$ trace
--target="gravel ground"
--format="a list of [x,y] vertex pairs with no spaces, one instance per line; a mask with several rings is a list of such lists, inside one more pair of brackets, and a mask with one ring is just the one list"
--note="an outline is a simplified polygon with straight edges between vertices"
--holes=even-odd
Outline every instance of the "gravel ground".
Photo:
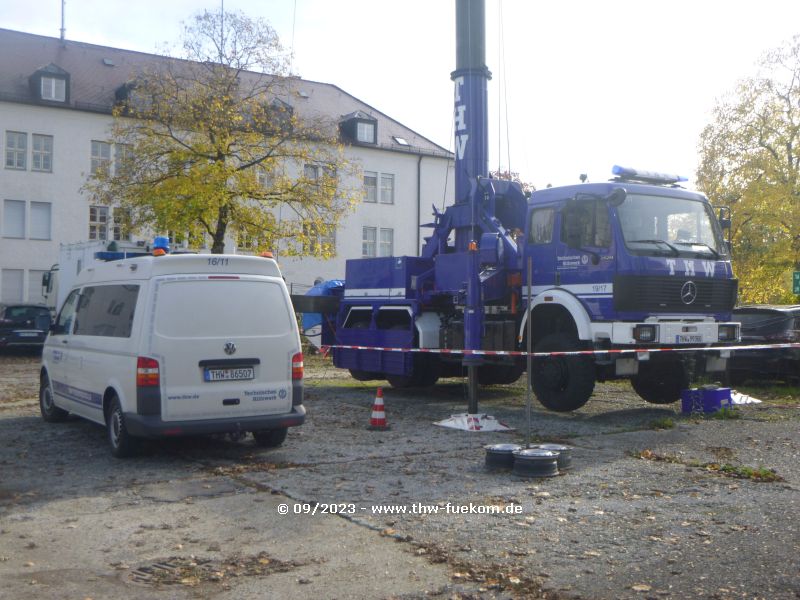
[[[37,357],[0,356],[0,581],[0,597],[212,597],[419,598],[800,598],[799,452],[800,397],[796,389],[765,387],[747,390],[766,402],[738,408],[731,419],[680,416],[678,406],[653,406],[640,401],[626,384],[601,384],[585,408],[565,415],[546,412],[533,402],[531,439],[573,445],[572,469],[549,479],[528,479],[484,469],[484,444],[526,441],[525,394],[522,385],[482,389],[479,408],[517,429],[510,433],[471,433],[436,427],[433,422],[466,410],[464,382],[453,379],[425,392],[384,389],[389,432],[366,431],[376,386],[357,382],[320,360],[307,361],[307,424],[291,432],[282,449],[258,450],[249,439],[238,442],[208,438],[149,443],[141,457],[120,462],[109,457],[102,428],[76,419],[55,426],[40,421],[36,401]],[[280,505],[288,506],[290,515],[280,516]]]

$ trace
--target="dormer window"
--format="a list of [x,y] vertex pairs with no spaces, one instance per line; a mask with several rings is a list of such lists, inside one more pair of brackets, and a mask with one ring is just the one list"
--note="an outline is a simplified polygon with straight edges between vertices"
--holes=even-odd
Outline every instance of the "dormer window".
[[361,111],[357,111],[341,117],[340,126],[340,130],[343,138],[350,141],[365,144],[377,144],[377,120],[373,117]]
[[64,102],[66,98],[66,81],[62,78],[43,76],[41,79],[41,99],[51,101]]
[[375,143],[375,122],[369,122],[359,121],[357,124],[357,132],[356,137],[357,141],[365,143]]
[[68,104],[70,100],[70,74],[56,65],[51,63],[33,73],[29,78],[30,90],[33,97],[37,100],[50,103],[63,103]]

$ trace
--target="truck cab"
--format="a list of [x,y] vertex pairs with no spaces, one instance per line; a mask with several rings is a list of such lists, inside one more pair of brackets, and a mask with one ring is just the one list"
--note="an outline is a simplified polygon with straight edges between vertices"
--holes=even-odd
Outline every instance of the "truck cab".
[[[729,321],[737,293],[737,281],[733,277],[728,248],[719,223],[705,195],[677,187],[677,177],[652,173],[642,174],[618,168],[623,174],[610,182],[551,188],[534,192],[528,204],[523,261],[532,260],[532,329],[537,351],[594,350],[593,360],[578,356],[563,358],[558,366],[551,360],[536,360],[534,379],[537,396],[556,410],[573,410],[587,401],[594,380],[629,376],[637,392],[648,402],[673,403],[688,384],[688,369],[697,366],[707,372],[724,371],[726,352],[704,352],[690,368],[678,353],[659,351],[664,348],[707,346],[735,342],[739,334],[738,325]],[[524,336],[524,319],[519,334]]]

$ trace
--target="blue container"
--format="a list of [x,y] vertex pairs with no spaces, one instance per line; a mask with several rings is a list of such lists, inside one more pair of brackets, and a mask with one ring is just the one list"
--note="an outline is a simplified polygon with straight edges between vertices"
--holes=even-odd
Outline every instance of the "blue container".
[[714,388],[710,389],[700,388],[693,388],[681,391],[681,397],[682,413],[700,412],[705,413],[712,413],[724,408],[728,408],[732,406],[730,388]]

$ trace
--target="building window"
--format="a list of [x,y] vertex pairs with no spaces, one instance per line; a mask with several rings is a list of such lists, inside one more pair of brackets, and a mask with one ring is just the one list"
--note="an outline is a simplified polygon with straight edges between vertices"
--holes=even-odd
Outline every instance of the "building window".
[[377,227],[362,227],[362,257],[376,257]]
[[123,173],[130,163],[133,156],[132,148],[129,144],[117,143],[114,148],[115,152],[115,158],[114,171],[117,176]]
[[304,164],[304,177],[311,181],[317,181],[319,177],[319,166],[310,164]]
[[36,202],[32,201],[30,204],[30,229],[29,238],[39,240],[51,240],[51,203],[47,202]]
[[48,271],[42,270],[34,270],[32,269],[28,271],[28,294],[27,301],[34,303],[45,303],[45,299],[42,293],[43,289],[42,280],[44,274],[48,273]]
[[262,166],[256,166],[255,169],[256,182],[258,186],[262,188],[267,189],[271,186],[271,182],[269,172]]
[[45,77],[41,77],[41,99],[46,100],[64,102],[66,98],[66,82],[63,78]]
[[111,144],[106,142],[91,140],[91,173],[94,174],[102,171],[108,174],[109,170],[111,159]]
[[89,206],[89,240],[106,240],[108,235],[108,216],[109,208],[106,206]]
[[376,172],[365,171],[364,174],[365,202],[369,202],[373,203],[377,202],[377,185],[378,175]]
[[22,302],[24,289],[23,282],[24,271],[21,269],[2,269],[0,276],[0,301],[11,303],[12,302]]
[[37,134],[32,134],[32,171],[52,172],[53,142],[53,136]]
[[375,123],[360,121],[357,124],[356,137],[357,141],[367,143],[375,143]]
[[21,239],[25,237],[25,202],[16,200],[4,200],[3,213],[3,237],[12,238],[19,238]]
[[394,175],[390,174],[381,174],[381,179],[380,202],[384,204],[394,204]]
[[379,239],[378,256],[383,257],[393,256],[393,229],[389,229],[381,228],[379,231]]
[[303,229],[305,242],[304,245],[304,251],[309,254],[319,254],[323,252],[335,252],[336,239],[335,234],[335,228],[327,232],[321,232],[319,227],[312,224],[304,224]]
[[27,141],[27,133],[11,131],[6,131],[6,149],[5,168],[11,169],[26,170]]
[[128,226],[130,214],[128,210],[118,207],[113,208],[112,221],[112,239],[116,241],[131,241],[131,234]]

